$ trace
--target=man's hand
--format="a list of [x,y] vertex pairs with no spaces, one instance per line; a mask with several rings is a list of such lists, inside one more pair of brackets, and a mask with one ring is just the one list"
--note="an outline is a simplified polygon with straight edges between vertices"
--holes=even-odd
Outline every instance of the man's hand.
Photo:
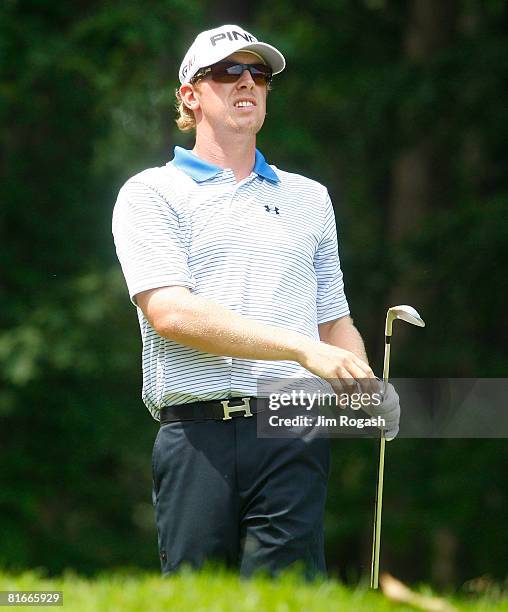
[[321,378],[326,379],[337,393],[348,392],[376,393],[380,390],[376,377],[368,364],[353,353],[347,350],[321,342],[317,343],[313,341],[306,346],[302,356],[299,360],[302,366]]
[[392,384],[387,383],[385,393],[381,404],[377,406],[371,405],[362,406],[363,410],[372,417],[382,417],[385,422],[385,426],[379,429],[384,430],[385,439],[389,441],[393,440],[397,435],[399,431],[400,409],[399,397]]

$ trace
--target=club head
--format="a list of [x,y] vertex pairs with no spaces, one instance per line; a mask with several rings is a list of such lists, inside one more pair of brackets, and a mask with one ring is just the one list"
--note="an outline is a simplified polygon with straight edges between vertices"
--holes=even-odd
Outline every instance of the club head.
[[398,305],[400,306],[395,306],[388,309],[386,319],[385,336],[391,336],[392,332],[392,324],[395,319],[401,319],[413,325],[421,327],[425,327],[425,323],[417,311],[412,307],[408,305]]

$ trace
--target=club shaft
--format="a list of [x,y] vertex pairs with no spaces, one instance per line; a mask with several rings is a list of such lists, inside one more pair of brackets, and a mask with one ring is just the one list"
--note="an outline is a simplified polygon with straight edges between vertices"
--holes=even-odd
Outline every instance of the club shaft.
[[385,350],[384,354],[383,375],[383,395],[386,391],[386,386],[388,382],[389,376],[390,359],[391,337],[387,335],[385,338]]
[[372,559],[371,578],[371,588],[377,589],[379,585],[379,569],[380,547],[381,526],[382,508],[383,489],[384,469],[385,446],[386,442],[383,434],[380,440],[379,466],[378,475],[378,479],[376,495],[374,524],[373,547]]
[[[371,569],[371,578],[370,585],[372,589],[377,589],[379,585],[379,569],[380,547],[382,508],[384,472],[385,446],[386,442],[384,435],[384,431],[381,432],[379,458],[379,462],[375,504],[373,534],[372,558]],[[389,376],[390,349],[391,345],[391,335],[385,335],[385,347],[383,371],[383,395],[385,394]]]

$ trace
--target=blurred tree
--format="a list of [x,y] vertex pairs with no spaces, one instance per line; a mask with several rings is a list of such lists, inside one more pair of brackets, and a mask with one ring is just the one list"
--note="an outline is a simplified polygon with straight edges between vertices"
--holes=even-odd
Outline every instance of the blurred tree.
[[206,15],[208,24],[207,28],[217,27],[224,24],[228,24],[243,25],[251,22],[255,14],[255,9],[258,5],[249,0],[245,0],[239,3],[234,0],[217,0],[206,4],[207,8]]

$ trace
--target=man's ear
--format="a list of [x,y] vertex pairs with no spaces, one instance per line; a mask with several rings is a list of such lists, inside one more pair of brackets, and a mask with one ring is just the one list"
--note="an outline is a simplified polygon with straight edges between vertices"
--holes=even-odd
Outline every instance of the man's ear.
[[199,107],[199,99],[194,85],[187,83],[180,87],[180,96],[184,105],[189,109],[193,111],[197,110]]

